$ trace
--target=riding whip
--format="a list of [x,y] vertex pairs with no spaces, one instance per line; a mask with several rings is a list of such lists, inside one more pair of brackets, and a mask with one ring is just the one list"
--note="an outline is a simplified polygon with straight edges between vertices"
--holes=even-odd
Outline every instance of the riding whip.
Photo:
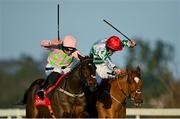
[[58,31],[58,40],[60,40],[59,27],[59,5],[58,3],[57,12],[57,19]]
[[130,38],[129,38],[119,30],[107,21],[104,19],[102,20],[106,23],[118,32],[122,35],[128,40],[131,41]]

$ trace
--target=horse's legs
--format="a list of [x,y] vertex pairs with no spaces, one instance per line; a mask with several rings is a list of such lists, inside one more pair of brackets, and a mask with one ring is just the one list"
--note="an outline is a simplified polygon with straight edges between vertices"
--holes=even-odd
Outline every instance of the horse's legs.
[[101,118],[105,118],[109,117],[107,112],[103,107],[103,103],[102,103],[98,101],[97,100],[96,105],[98,113],[98,117]]
[[124,118],[126,115],[126,109],[125,105],[122,105],[121,109],[118,110],[118,114],[117,117],[122,118]]
[[86,99],[86,109],[85,109],[88,113],[89,114],[89,118],[97,118],[98,116],[98,115],[96,107],[97,93],[98,92],[93,92],[89,90],[89,87],[86,87],[85,93]]
[[[85,109],[85,103],[80,103],[82,104],[77,105],[76,104],[72,110],[74,111],[74,113],[73,117],[84,118],[88,118],[89,116],[88,112],[84,111]],[[84,98],[85,98],[85,97],[84,96]]]
[[118,118],[118,113],[117,115],[115,108],[116,110],[116,108],[112,106],[116,106],[112,104],[111,107],[112,108],[106,109],[105,109],[103,105],[104,105],[104,104],[98,101],[97,101],[96,105],[98,113],[98,117],[101,118],[116,118],[114,117]]
[[84,111],[85,112],[80,112],[77,116],[77,118],[88,118],[89,116],[89,114],[88,113]]

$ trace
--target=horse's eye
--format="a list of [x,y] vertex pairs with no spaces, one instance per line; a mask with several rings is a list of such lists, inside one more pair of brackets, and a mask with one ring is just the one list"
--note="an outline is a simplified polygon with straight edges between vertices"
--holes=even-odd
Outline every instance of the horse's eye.
[[138,77],[134,77],[134,81],[137,83],[138,83],[140,79]]

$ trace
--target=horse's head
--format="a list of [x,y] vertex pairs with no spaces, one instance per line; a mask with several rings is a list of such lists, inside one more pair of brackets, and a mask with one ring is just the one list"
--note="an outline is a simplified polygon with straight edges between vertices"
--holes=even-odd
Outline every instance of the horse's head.
[[126,69],[128,76],[129,89],[130,97],[131,101],[133,101],[135,105],[136,106],[140,106],[141,104],[142,102],[143,104],[143,99],[141,89],[142,91],[142,81],[140,77],[141,76],[140,73],[140,68],[138,67],[134,70],[127,69],[127,71]]
[[88,56],[83,57],[79,55],[78,57],[79,57],[81,65],[81,72],[83,76],[85,81],[86,81],[88,86],[89,86],[90,90],[94,90],[97,86],[96,73],[96,67],[94,63],[93,64],[93,59]]

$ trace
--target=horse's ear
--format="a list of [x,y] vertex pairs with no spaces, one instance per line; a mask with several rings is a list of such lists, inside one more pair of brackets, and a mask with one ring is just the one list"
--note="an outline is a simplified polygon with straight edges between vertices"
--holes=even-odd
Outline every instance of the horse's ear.
[[138,72],[139,74],[140,72],[140,67],[138,65],[136,69]]
[[81,62],[84,58],[82,55],[78,54],[78,58],[79,58]]
[[129,69],[127,65],[126,67],[126,71],[128,74],[130,70]]

